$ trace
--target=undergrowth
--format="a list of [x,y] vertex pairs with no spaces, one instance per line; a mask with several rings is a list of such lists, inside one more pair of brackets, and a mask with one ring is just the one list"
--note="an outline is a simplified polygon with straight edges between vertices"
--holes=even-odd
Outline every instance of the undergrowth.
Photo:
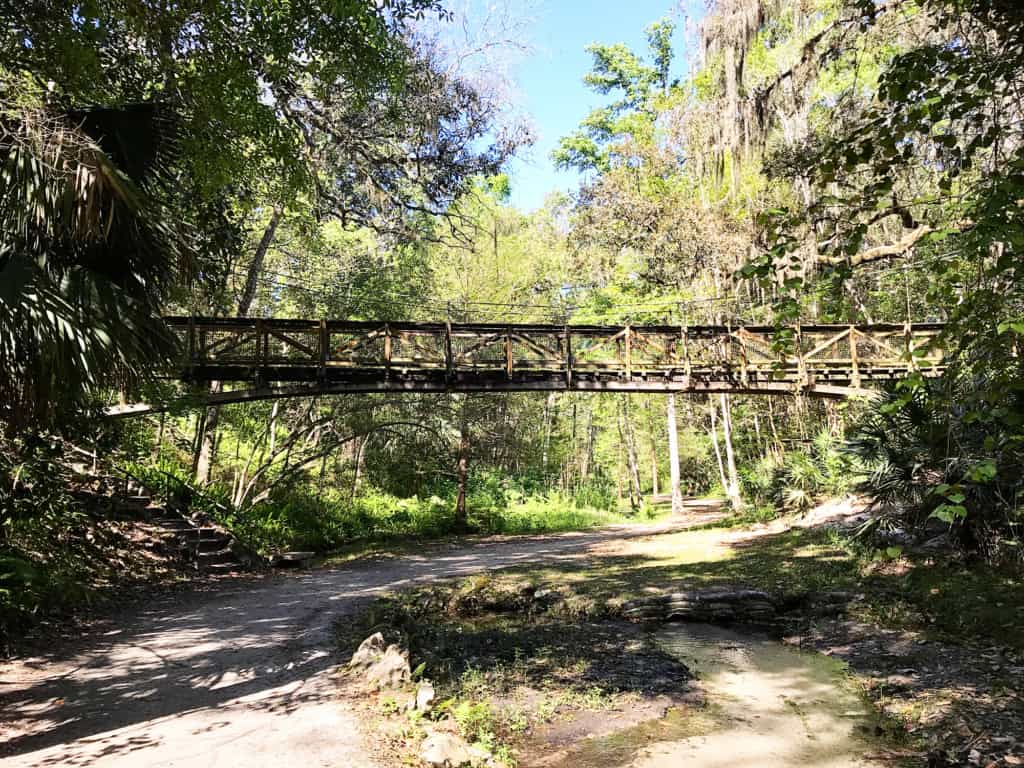
[[[462,532],[456,518],[454,497],[447,488],[436,494],[402,498],[369,485],[354,497],[349,489],[327,488],[317,489],[302,485],[283,486],[257,504],[241,509],[232,509],[228,490],[215,484],[201,491],[193,487],[183,469],[168,461],[158,465],[136,463],[129,469],[158,494],[206,514],[226,527],[251,548],[264,554],[278,551],[299,550],[329,553],[355,543],[434,539]],[[467,503],[469,532],[485,534],[532,534],[579,530],[622,522],[654,519],[665,511],[648,505],[636,514],[619,511],[597,490],[588,486],[572,496],[555,491],[547,492],[488,475],[476,478]]]

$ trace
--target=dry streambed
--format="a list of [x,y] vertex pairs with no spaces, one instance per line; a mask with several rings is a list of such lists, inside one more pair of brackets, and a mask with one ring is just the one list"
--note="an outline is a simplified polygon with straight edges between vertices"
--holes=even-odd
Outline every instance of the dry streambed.
[[[803,653],[753,632],[732,631],[701,624],[662,624],[657,630],[618,618],[594,616],[593,608],[567,590],[538,589],[529,584],[474,577],[457,584],[421,589],[379,601],[357,624],[339,628],[344,648],[354,651],[360,638],[379,631],[381,636],[355,651],[355,663],[344,675],[343,691],[364,711],[368,738],[385,764],[567,766],[720,766],[742,764],[844,768],[861,767],[873,726],[867,706],[844,680],[841,664],[815,654]],[[735,601],[719,590],[703,601],[698,594],[672,602],[706,614],[713,605],[735,617],[747,601],[753,611],[763,610],[761,593],[739,591]],[[624,611],[669,613],[664,601],[654,604],[640,601]]]

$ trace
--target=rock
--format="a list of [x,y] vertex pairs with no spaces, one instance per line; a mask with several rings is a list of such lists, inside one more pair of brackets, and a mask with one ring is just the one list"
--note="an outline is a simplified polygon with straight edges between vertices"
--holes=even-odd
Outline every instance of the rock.
[[444,732],[437,732],[425,739],[422,745],[420,756],[423,761],[432,766],[443,766],[447,768],[456,768],[471,764],[473,757],[468,744],[463,738],[455,734]]
[[953,541],[947,532],[935,536],[929,539],[920,545],[920,549],[926,551],[944,551],[954,549]]
[[478,744],[469,745],[470,763],[474,767],[479,766],[487,766],[493,757],[493,752]]
[[398,646],[393,644],[386,647],[383,635],[379,632],[365,639],[354,654],[349,663],[351,669],[364,670],[363,677],[366,683],[372,687],[383,688],[398,687],[410,681],[411,671],[407,656]]
[[385,641],[382,633],[378,632],[364,639],[348,664],[352,668],[366,668],[371,666],[381,659],[385,651]]
[[801,607],[806,614],[819,617],[834,616],[845,614],[850,603],[863,600],[863,595],[841,591],[825,591],[808,594]]
[[625,603],[622,610],[625,617],[636,620],[667,620],[676,619],[715,622],[747,621],[756,623],[771,620],[775,615],[775,605],[768,594],[757,590],[742,588],[719,587],[639,598]]
[[382,656],[374,663],[365,670],[364,679],[369,686],[380,688],[396,688],[408,683],[411,677],[411,671],[407,655],[396,645],[392,644],[388,646]]
[[432,684],[428,682],[424,682],[419,685],[416,693],[415,704],[416,711],[424,712],[428,711],[435,698],[435,690]]

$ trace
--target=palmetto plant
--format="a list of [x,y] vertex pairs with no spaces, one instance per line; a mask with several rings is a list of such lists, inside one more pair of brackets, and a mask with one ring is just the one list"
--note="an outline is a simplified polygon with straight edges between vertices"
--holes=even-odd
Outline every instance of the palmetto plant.
[[31,425],[51,425],[70,410],[81,408],[99,391],[140,377],[171,353],[174,341],[160,319],[161,304],[187,256],[181,239],[160,203],[160,182],[168,146],[164,123],[150,106],[62,115],[42,108],[24,109],[0,104],[0,418],[11,431]]
[[949,468],[948,447],[948,426],[946,415],[930,406],[924,397],[917,397],[896,408],[895,398],[891,398],[864,420],[850,441],[851,448],[864,462],[869,471],[863,487],[873,500],[874,506],[920,519],[931,512],[931,490],[943,480]]
[[[1024,454],[1008,420],[979,418],[977,392],[985,392],[990,385],[978,376],[962,374],[924,382],[909,395],[889,397],[859,428],[850,444],[871,471],[863,486],[876,508],[913,526],[921,525],[930,516],[952,523],[952,530],[963,546],[993,555],[1018,538],[1021,527],[1022,472]],[[1003,403],[1010,414],[1021,409],[1009,394]]]

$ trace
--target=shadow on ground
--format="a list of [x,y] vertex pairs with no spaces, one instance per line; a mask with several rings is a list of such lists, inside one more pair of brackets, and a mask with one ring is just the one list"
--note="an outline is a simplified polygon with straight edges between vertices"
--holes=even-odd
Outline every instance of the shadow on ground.
[[488,539],[425,549],[422,554],[357,562],[341,567],[226,586],[219,592],[194,596],[165,596],[146,609],[122,620],[121,626],[34,658],[0,666],[0,709],[4,716],[2,756],[25,756],[17,765],[85,765],[132,753],[137,762],[153,762],[195,749],[194,736],[208,735],[199,763],[208,764],[217,750],[224,750],[223,760],[235,764],[258,742],[262,754],[274,748],[272,740],[289,736],[274,730],[273,721],[251,718],[263,714],[287,718],[299,710],[331,702],[333,688],[326,671],[338,662],[330,626],[338,616],[352,615],[376,595],[441,578],[534,563],[578,561],[592,545],[680,529],[687,520],[652,526],[617,526],[596,531],[548,536]]

